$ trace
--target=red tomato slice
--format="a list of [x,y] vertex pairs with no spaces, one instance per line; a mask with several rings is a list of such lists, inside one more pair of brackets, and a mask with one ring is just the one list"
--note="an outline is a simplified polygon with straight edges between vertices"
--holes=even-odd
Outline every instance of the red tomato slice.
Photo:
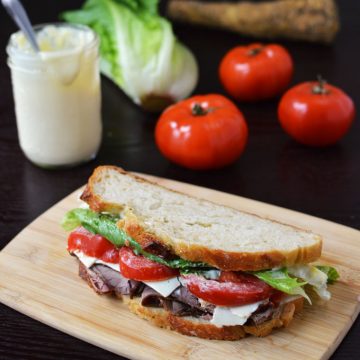
[[253,275],[242,272],[225,271],[221,271],[220,277],[219,278],[219,282],[227,282],[242,283],[246,283],[259,284],[260,286],[265,283]]
[[[222,271],[220,275],[219,280],[221,282],[236,282],[251,283],[253,284],[258,283],[261,287],[263,284],[268,285],[253,275],[241,272],[223,271]],[[278,306],[283,299],[285,295],[285,293],[273,288],[271,288],[270,300],[277,306]]]
[[221,306],[239,306],[248,304],[267,299],[272,294],[272,288],[262,281],[253,276],[243,273],[223,272],[220,276],[219,281],[206,279],[195,275],[191,275],[184,277],[185,283],[190,292],[202,299],[210,303]]
[[72,252],[76,250],[82,251],[85,255],[99,259],[105,262],[114,263],[119,263],[119,250],[110,242],[105,238],[100,235],[96,235],[90,232],[83,227],[79,227],[71,233],[68,238],[68,251]]
[[133,250],[127,247],[122,247],[119,252],[120,256],[120,269],[123,276],[130,279],[141,281],[151,281],[164,280],[178,275],[179,274],[178,270],[177,270],[155,262],[148,259],[143,256],[134,254]]
[[280,305],[281,301],[283,300],[286,295],[285,293],[275,289],[272,290],[274,290],[270,298],[271,301],[276,307]]

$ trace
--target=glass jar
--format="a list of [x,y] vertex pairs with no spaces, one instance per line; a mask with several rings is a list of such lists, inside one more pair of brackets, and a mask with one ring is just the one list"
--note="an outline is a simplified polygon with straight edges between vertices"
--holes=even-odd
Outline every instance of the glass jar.
[[97,35],[89,28],[85,26],[58,23],[39,25],[34,27],[41,52],[35,54],[21,31],[11,35],[7,48],[8,62],[11,73],[18,133],[21,149],[29,160],[39,166],[52,168],[73,166],[87,161],[95,157],[100,146],[102,133],[101,110],[101,97],[98,50],[99,42]]

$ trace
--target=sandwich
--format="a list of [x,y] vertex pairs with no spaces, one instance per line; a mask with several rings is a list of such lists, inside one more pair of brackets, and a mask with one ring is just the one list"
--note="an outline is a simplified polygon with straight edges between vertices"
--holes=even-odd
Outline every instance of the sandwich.
[[166,188],[112,166],[102,166],[96,168],[81,196],[82,206],[68,212],[62,222],[63,228],[69,232],[67,250],[76,258],[79,265],[79,274],[97,294],[115,296],[122,300],[134,313],[158,326],[176,331],[182,334],[208,339],[227,340],[238,340],[249,334],[262,337],[268,335],[276,328],[288,326],[296,312],[301,310],[305,301],[311,304],[314,299],[329,300],[331,295],[326,286],[340,277],[333,267],[309,264],[321,257],[322,238],[314,233],[184,194]]

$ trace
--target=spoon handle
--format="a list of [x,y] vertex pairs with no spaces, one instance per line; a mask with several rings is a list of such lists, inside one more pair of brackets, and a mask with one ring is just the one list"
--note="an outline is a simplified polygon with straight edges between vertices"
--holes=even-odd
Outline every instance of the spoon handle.
[[2,4],[6,9],[9,14],[18,26],[23,32],[27,38],[35,52],[39,52],[40,50],[38,45],[36,39],[34,32],[29,19],[24,8],[19,0],[2,0]]

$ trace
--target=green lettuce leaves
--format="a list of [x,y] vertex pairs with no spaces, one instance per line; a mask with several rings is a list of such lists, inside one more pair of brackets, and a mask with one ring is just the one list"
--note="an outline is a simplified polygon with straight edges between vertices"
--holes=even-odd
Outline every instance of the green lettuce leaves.
[[78,208],[67,212],[61,224],[65,231],[70,231],[74,229],[79,226],[82,226],[92,233],[101,235],[107,239],[117,247],[124,246],[127,239],[129,238],[127,234],[119,229],[116,225],[116,223],[120,218],[111,215],[99,213],[94,212],[88,209],[84,209]]
[[311,287],[321,299],[328,300],[331,298],[331,294],[327,289],[327,284],[332,284],[340,277],[336,269],[330,266],[315,266],[308,264],[304,264],[302,265],[296,265],[286,268],[254,272],[253,275],[254,275],[274,288],[291,295],[300,295],[306,298],[311,303],[310,299],[303,288],[306,285]]
[[302,288],[307,282],[300,281],[298,278],[291,277],[288,273],[288,271],[285,267],[280,269],[253,272],[252,274],[272,287],[285,293],[292,295],[300,295],[306,298],[310,302],[311,302],[309,298],[303,288]]
[[180,258],[171,260],[166,260],[160,257],[145,251],[142,248],[137,242],[124,231],[117,226],[116,224],[119,219],[120,218],[109,214],[97,213],[87,209],[76,208],[66,213],[61,223],[62,227],[67,231],[71,231],[77,227],[82,226],[92,233],[101,235],[107,239],[117,247],[128,246],[132,248],[135,254],[144,256],[153,261],[171,267],[171,268],[182,269],[187,272],[189,268],[209,268],[207,264],[200,262],[194,262],[186,260]]
[[171,103],[187,97],[193,90],[198,80],[198,69],[196,61],[192,53],[175,38],[170,22],[158,15],[158,0],[87,0],[81,9],[64,13],[60,16],[68,22],[86,25],[92,28],[100,37],[101,72],[112,80],[137,104],[149,110],[159,111]]
[[335,267],[318,265],[315,267],[327,275],[327,282],[328,284],[332,284],[338,280],[340,276],[336,269],[334,268]]

